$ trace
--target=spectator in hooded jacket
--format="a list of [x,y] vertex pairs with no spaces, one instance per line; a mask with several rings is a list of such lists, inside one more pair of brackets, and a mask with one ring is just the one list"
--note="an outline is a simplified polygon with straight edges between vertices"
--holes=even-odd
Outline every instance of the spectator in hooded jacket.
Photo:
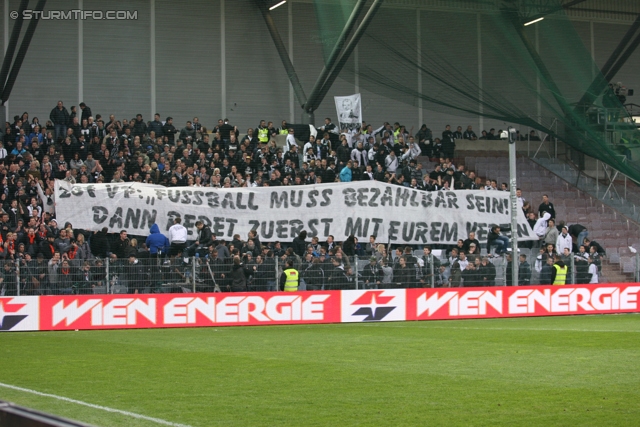
[[301,257],[304,256],[306,249],[306,244],[305,240],[307,236],[307,234],[306,230],[302,230],[299,235],[293,240],[292,245],[293,252],[297,255]]
[[150,229],[150,234],[147,238],[145,243],[151,255],[157,255],[159,252],[165,254],[170,244],[168,238],[160,232],[159,226],[154,223]]
[[551,214],[547,212],[544,212],[542,217],[537,220],[533,228],[534,233],[538,238],[540,240],[544,239],[547,232],[548,222],[551,217]]
[[[97,257],[106,258],[109,252],[111,252],[108,234],[108,230],[105,226],[101,231],[95,232],[91,237],[90,241],[90,245],[91,253]],[[45,256],[46,259],[46,253]]]

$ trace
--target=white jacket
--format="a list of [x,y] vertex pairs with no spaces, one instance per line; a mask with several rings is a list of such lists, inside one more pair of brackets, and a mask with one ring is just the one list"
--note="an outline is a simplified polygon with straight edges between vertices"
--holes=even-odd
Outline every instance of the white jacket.
[[564,248],[568,248],[571,253],[572,245],[572,238],[568,233],[565,237],[562,233],[560,233],[556,241],[556,249],[557,253],[562,254],[564,250]]
[[550,213],[546,212],[545,211],[542,218],[538,219],[535,225],[534,226],[534,232],[539,238],[543,238],[545,236],[547,228],[548,221],[551,217]]

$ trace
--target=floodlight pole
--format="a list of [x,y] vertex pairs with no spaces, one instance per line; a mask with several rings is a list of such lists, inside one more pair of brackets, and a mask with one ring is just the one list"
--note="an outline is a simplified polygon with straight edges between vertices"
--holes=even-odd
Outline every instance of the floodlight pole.
[[518,223],[517,221],[518,207],[516,191],[517,184],[516,183],[516,129],[510,126],[508,129],[509,153],[510,191],[510,204],[512,243],[512,282],[513,286],[518,286],[518,231]]

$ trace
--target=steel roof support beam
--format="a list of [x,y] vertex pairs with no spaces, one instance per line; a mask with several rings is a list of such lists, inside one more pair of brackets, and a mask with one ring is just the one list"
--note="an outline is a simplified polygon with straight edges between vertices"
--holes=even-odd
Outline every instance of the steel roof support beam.
[[315,110],[320,102],[316,102],[321,91],[328,76],[333,69],[337,62],[347,39],[355,26],[366,2],[366,0],[358,0],[335,45],[331,53],[310,94],[306,105],[304,106],[305,110],[309,111],[311,106]]
[[4,58],[0,72],[0,94],[4,89],[5,83],[10,70],[11,65],[13,61],[15,51],[20,34],[23,22],[24,22],[23,15],[23,11],[27,8],[29,0],[22,0],[18,10],[18,16],[15,21]]
[[[26,55],[32,38],[34,34],[40,19],[38,18],[32,18],[30,21],[24,36],[12,67],[0,97],[3,105],[8,100],[11,92],[16,80],[22,64]],[[34,11],[41,11],[44,9],[47,0],[39,0]]]
[[[588,109],[599,96],[609,83],[610,79],[615,76],[615,72],[610,78],[604,77],[609,75],[613,67],[617,65],[620,58],[625,48],[629,43],[640,27],[640,15],[638,15],[636,19],[625,35],[621,40],[610,56],[607,61],[603,66],[600,74],[598,74],[578,103],[578,108]],[[628,57],[620,64],[620,68],[628,58]]]
[[298,102],[303,107],[307,101],[306,94],[305,94],[294,67],[291,61],[286,48],[280,36],[274,21],[264,1],[265,0],[254,0],[254,2],[261,12],[277,51],[291,83]]
[[640,44],[640,34],[638,34],[628,47],[623,53],[615,64],[611,68],[607,73],[605,77],[608,82],[610,82],[624,65]]
[[343,53],[324,83],[321,90],[315,99],[311,99],[304,108],[307,112],[315,110],[320,104],[342,69],[364,33],[375,16],[383,2],[383,0],[374,0],[374,1],[369,10],[356,30],[353,36],[345,48]]

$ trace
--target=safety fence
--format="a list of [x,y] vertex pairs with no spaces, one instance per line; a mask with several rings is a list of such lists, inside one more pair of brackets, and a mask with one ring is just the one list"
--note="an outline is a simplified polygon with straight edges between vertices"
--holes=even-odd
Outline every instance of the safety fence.
[[[222,259],[196,256],[185,258],[152,257],[144,256],[119,259],[114,256],[102,259],[78,260],[62,258],[10,261],[0,261],[0,296],[95,294],[120,294],[210,292],[266,292],[282,290],[280,277],[289,259],[299,274],[299,290],[317,291],[326,290],[388,289],[415,288],[501,286],[512,286],[510,253],[503,256],[469,255],[464,259],[448,258],[442,249],[431,252],[423,251],[401,254],[346,257],[339,253],[333,257],[321,257],[308,254],[304,257],[295,256],[265,257],[248,254],[242,256],[240,264],[235,265],[232,258]],[[539,284],[551,284],[550,265],[545,268],[546,259],[539,253],[526,268],[520,264],[518,285]],[[578,253],[564,258],[568,269],[566,284],[585,284],[591,281],[588,261]]]

